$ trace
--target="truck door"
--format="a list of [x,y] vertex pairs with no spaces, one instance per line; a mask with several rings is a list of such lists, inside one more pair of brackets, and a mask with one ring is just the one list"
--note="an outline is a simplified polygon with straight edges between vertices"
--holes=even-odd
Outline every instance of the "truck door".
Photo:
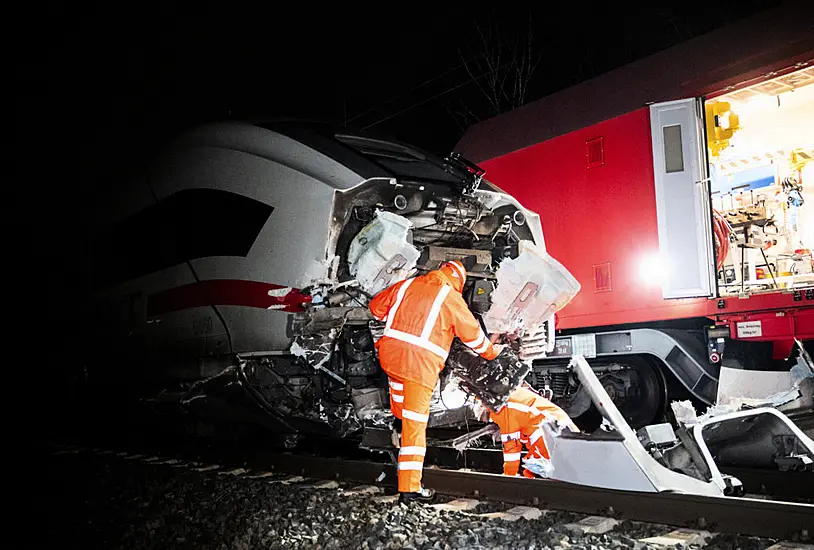
[[712,242],[710,193],[704,144],[703,108],[700,100],[687,99],[650,105],[650,112],[654,167],[656,204],[661,265],[664,269],[661,280],[664,299],[700,297],[711,297],[715,289],[714,251]]

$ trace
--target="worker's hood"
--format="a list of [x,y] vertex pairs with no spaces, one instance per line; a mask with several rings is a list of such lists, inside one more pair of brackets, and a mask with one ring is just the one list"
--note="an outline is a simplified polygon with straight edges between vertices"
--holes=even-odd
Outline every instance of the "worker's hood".
[[455,261],[450,261],[443,264],[438,271],[443,274],[453,288],[459,292],[462,292],[467,275],[466,270],[461,262]]
[[[442,283],[450,286],[459,293],[462,292],[463,286],[463,281],[459,278],[453,277],[447,270],[442,268],[442,269],[431,271],[426,276],[430,278],[434,278],[438,280]],[[450,270],[452,268],[446,268]]]

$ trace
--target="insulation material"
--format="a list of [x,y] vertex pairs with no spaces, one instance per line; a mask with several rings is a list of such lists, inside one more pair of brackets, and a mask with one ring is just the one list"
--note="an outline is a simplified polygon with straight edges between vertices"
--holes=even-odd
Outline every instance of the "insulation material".
[[412,224],[407,218],[385,211],[377,211],[375,219],[360,231],[350,244],[347,259],[351,275],[356,279],[367,293],[374,295],[395,283],[408,277],[420,256],[420,252],[407,241]]
[[491,409],[495,410],[503,406],[508,400],[509,394],[520,385],[530,370],[530,365],[522,362],[510,348],[505,347],[495,360],[487,361],[465,346],[459,340],[455,338],[446,364],[452,368],[453,372],[460,380],[459,386],[464,390],[471,393]]
[[689,425],[695,424],[698,420],[696,411],[692,403],[688,399],[683,401],[675,401],[671,402],[671,408],[676,419],[680,424]]
[[550,460],[540,457],[534,457],[530,458],[523,459],[523,465],[525,469],[540,477],[549,478],[553,477],[554,472],[554,468]]
[[570,302],[580,289],[580,284],[562,265],[546,253],[526,241],[522,241],[521,252],[516,259],[508,258],[502,261],[497,272],[497,289],[492,294],[492,306],[483,318],[488,332],[497,333],[519,334],[539,332],[543,322]]

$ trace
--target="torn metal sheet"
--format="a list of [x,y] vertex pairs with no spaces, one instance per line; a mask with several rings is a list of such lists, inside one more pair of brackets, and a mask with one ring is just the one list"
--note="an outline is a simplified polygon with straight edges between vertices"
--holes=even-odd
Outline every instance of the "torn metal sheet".
[[782,411],[799,410],[811,410],[814,405],[814,364],[798,339],[797,344],[800,352],[794,365],[787,371],[754,371],[722,367],[720,372],[717,401],[704,415],[711,416],[733,412],[749,407],[775,407]]
[[723,488],[713,482],[700,480],[671,470],[661,464],[643,447],[636,434],[626,422],[583,356],[574,356],[571,364],[594,404],[614,430],[610,431],[599,430],[592,434],[570,432],[566,430],[560,431],[554,422],[541,425],[553,468],[551,478],[573,483],[620,490],[650,492],[671,491],[707,495],[723,495]]
[[730,368],[722,366],[720,371],[716,404],[725,406],[732,405],[738,408],[744,403],[754,404],[777,400],[779,405],[797,397],[798,391],[793,387],[790,371],[756,371]]

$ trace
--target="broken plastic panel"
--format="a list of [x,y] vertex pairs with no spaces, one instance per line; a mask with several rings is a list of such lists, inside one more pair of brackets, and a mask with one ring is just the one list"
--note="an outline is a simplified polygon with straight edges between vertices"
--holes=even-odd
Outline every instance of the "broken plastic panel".
[[488,332],[493,333],[522,334],[540,332],[543,322],[570,302],[580,289],[580,284],[559,262],[527,241],[521,241],[520,253],[516,259],[508,258],[502,261],[497,272],[497,288],[492,294],[492,306],[483,318]]
[[704,481],[673,471],[659,463],[643,446],[636,434],[625,421],[583,356],[574,356],[570,364],[588,393],[594,405],[612,427],[611,431],[598,430],[592,434],[578,433],[562,430],[554,423],[546,422],[541,425],[553,468],[552,479],[578,484],[627,491],[658,492],[668,491],[708,495],[724,495],[724,487],[712,481]]
[[372,222],[363,228],[351,242],[347,257],[350,273],[367,293],[374,295],[395,283],[408,277],[420,256],[420,252],[408,242],[408,233],[413,223],[406,218],[380,209]]
[[471,393],[492,410],[500,409],[508,400],[509,394],[519,386],[529,372],[531,367],[520,360],[510,348],[505,347],[495,359],[488,361],[478,355],[455,338],[448,357],[447,365],[451,367],[452,371],[460,380],[459,386],[464,390]]

